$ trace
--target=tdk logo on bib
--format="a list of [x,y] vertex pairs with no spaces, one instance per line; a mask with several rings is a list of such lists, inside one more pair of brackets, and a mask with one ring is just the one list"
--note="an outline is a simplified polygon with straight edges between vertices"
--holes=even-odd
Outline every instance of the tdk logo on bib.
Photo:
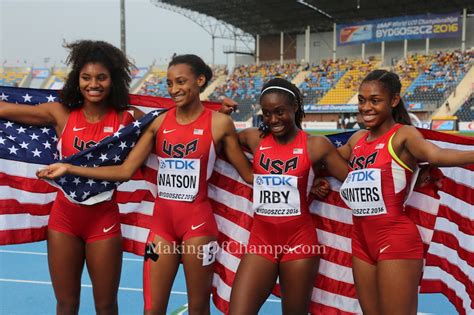
[[347,178],[346,179],[346,183],[354,182],[358,182],[375,181],[374,172],[376,171],[372,170],[368,170],[367,169],[359,171],[354,171],[348,174]]
[[268,185],[275,186],[293,186],[291,182],[292,182],[292,178],[290,177],[276,176],[258,176],[256,179],[256,183],[259,185],[265,185],[270,186]]
[[190,160],[176,159],[161,159],[160,162],[160,169],[164,169],[183,170],[195,170],[195,162],[194,160],[188,161]]
[[159,157],[159,166],[157,183],[158,185],[158,196],[164,199],[180,201],[191,202],[197,197],[199,190],[200,160],[198,159],[187,159],[165,158]]
[[386,214],[387,210],[383,197],[382,177],[382,173],[380,169],[361,169],[363,170],[352,171],[348,174],[347,178],[341,186],[339,191],[341,197],[348,207],[351,208],[354,216],[370,216]]

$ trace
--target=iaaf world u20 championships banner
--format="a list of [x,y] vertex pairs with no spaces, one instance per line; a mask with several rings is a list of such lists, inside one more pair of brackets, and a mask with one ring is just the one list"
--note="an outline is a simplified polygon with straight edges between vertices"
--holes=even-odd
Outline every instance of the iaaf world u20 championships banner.
[[453,37],[460,36],[461,32],[460,14],[457,13],[436,15],[432,14],[400,17],[358,22],[359,23],[337,25],[336,29],[337,31],[338,45],[346,45],[387,41],[394,41],[430,38],[434,38]]

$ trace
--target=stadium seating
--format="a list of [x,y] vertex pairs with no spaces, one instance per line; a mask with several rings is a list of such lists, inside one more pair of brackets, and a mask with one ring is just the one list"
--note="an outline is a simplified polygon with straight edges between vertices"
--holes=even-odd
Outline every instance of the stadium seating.
[[21,83],[24,78],[30,73],[31,69],[29,68],[6,67],[4,68],[0,68],[0,86],[20,86]]
[[[167,71],[165,67],[153,67],[151,71],[152,75],[146,79],[139,89],[138,94],[145,95],[150,95],[164,97],[169,97],[167,86],[167,82],[166,77],[167,75]],[[221,75],[227,74],[227,70],[226,66],[219,65],[213,68],[213,79]],[[208,83],[211,84],[212,80]]]
[[259,66],[253,65],[243,65],[236,67],[231,75],[229,75],[225,83],[216,88],[209,98],[211,100],[219,101],[223,96],[231,98],[239,103],[239,110],[232,114],[233,119],[238,120],[248,120],[254,112],[252,105],[257,104],[261,89],[265,82],[276,77],[281,77],[291,81],[296,76],[299,66],[295,63],[287,63],[282,65],[274,63],[270,64],[263,64]]
[[47,88],[54,89],[60,89],[62,88],[70,70],[68,68],[64,67],[58,67],[53,69],[51,77],[48,80],[46,84]]
[[458,117],[459,121],[465,121],[469,122],[474,121],[474,93],[472,94],[471,94],[469,98],[454,115]]
[[415,54],[409,56],[406,60],[402,59],[395,67],[394,71],[399,75],[402,85],[401,93],[404,94],[406,90],[412,83],[414,79],[418,77],[419,73],[423,71],[432,59],[432,56],[428,56],[424,55]]
[[[356,93],[363,78],[371,71],[381,65],[374,56],[365,61],[360,59],[352,60],[345,59],[331,60],[323,60],[318,64],[300,65],[295,62],[282,64],[276,63],[266,63],[259,65],[239,65],[229,74],[226,66],[218,66],[213,69],[215,78],[220,78],[210,85],[202,96],[214,101],[220,101],[223,96],[231,98],[239,103],[239,109],[232,114],[234,120],[241,121],[247,120],[259,111],[258,99],[261,89],[265,82],[275,77],[281,77],[296,83],[302,92],[305,105],[347,104]],[[474,62],[474,49],[464,53],[457,51],[440,51],[428,55],[414,54],[405,59],[400,60],[392,69],[399,75],[402,83],[402,94],[406,103],[412,110],[433,111],[442,104],[461,81]],[[22,84],[37,88],[43,86],[47,88],[61,89],[70,70],[66,68],[55,68],[46,82],[36,83],[32,79],[28,80],[31,68],[5,67],[0,69],[0,85],[13,86]],[[166,66],[158,67],[153,66],[140,68],[143,75],[134,88],[139,94],[168,97],[166,78]],[[463,120],[472,120],[472,95],[469,104],[465,105],[456,113]]]
[[361,81],[369,72],[373,70],[378,66],[380,62],[374,58],[370,58],[370,59],[366,61],[362,60],[355,60],[345,73],[339,80],[333,89],[329,90],[325,95],[319,102],[320,105],[335,104],[346,104],[354,95],[357,91]]
[[421,103],[427,110],[433,110],[440,106],[446,99],[452,91],[459,83],[467,72],[471,65],[472,53],[466,53],[463,54],[458,51],[452,52],[438,52],[432,55],[432,61],[414,81],[406,91],[404,97],[405,103]]
[[151,71],[152,75],[148,78],[146,80],[142,85],[139,90],[138,94],[144,95],[161,96],[168,96],[166,80],[166,71],[164,68],[160,68],[154,67]]
[[323,60],[320,64],[313,64],[309,69],[309,74],[299,86],[299,87],[303,94],[305,105],[317,104],[322,97],[333,87],[334,87],[339,80],[346,72],[350,65],[347,59],[339,59],[335,61],[330,60],[328,61]]

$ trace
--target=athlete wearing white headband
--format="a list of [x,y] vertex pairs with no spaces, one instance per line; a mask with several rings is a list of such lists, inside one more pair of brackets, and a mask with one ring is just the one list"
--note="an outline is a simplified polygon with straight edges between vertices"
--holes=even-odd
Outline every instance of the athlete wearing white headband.
[[340,180],[344,180],[347,174],[347,163],[339,156],[334,146],[324,136],[311,136],[302,130],[303,110],[303,98],[299,89],[290,81],[280,78],[274,78],[263,86],[260,99],[263,121],[260,128],[248,128],[239,132],[239,143],[253,154],[253,168],[254,174],[252,207],[253,213],[253,220],[246,249],[237,270],[230,297],[229,315],[245,314],[256,315],[274,287],[277,277],[282,288],[282,313],[305,314],[309,312],[310,298],[318,268],[319,258],[319,245],[308,203],[308,186],[313,183],[314,169],[319,168],[325,163],[329,172]]
[[276,89],[283,90],[289,93],[295,97],[296,97],[295,93],[292,91],[286,88],[279,86],[270,86],[266,88],[261,92],[261,96],[262,95],[267,91],[272,89]]

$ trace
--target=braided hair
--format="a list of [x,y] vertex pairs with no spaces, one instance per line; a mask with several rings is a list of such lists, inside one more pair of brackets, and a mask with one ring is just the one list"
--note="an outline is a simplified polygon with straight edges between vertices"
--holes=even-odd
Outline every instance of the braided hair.
[[[290,104],[296,104],[297,108],[295,115],[295,123],[298,128],[302,130],[302,122],[305,115],[303,105],[303,97],[300,90],[291,82],[281,78],[274,78],[267,82],[262,88],[260,99],[265,95],[271,93],[277,93],[285,96]],[[269,127],[262,121],[259,126],[259,129],[262,137],[270,133]]]
[[[361,84],[368,82],[375,81],[379,82],[389,91],[391,100],[397,95],[400,95],[401,89],[401,83],[398,75],[392,72],[385,70],[378,69],[371,72],[364,78]],[[412,125],[411,120],[407,111],[403,101],[400,97],[399,103],[392,109],[392,116],[395,122],[406,125]]]

